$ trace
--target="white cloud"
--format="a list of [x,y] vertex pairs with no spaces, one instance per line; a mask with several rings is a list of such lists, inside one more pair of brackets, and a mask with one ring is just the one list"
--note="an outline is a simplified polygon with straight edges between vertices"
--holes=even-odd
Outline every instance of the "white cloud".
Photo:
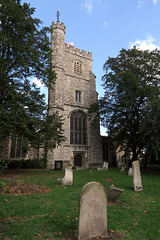
[[115,27],[119,24],[115,21],[114,22],[104,21],[103,24],[104,28],[111,27],[109,26]]
[[149,50],[151,51],[157,48],[160,49],[160,46],[158,42],[150,35],[148,35],[146,39],[142,40],[137,39],[135,42],[130,42],[130,44],[129,45],[131,49],[133,46],[135,46],[141,50]]
[[87,14],[91,14],[93,10],[94,6],[95,1],[96,2],[99,3],[102,1],[100,0],[85,0],[84,4],[83,2],[82,5],[81,4],[82,8],[84,8],[86,10]]
[[112,24],[108,21],[104,21],[103,25],[105,26],[103,27],[106,27]]
[[44,88],[45,86],[39,79],[35,77],[35,78],[31,81],[37,85],[37,87]]
[[157,4],[159,0],[153,0],[153,4],[156,5]]
[[143,0],[138,0],[138,8],[141,8],[143,5]]
[[93,0],[86,0],[82,5],[82,7],[86,9],[87,14],[91,14],[92,11],[94,6],[93,5]]

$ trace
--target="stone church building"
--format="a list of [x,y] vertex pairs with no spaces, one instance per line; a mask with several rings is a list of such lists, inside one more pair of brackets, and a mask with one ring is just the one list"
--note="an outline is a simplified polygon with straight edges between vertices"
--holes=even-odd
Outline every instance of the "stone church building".
[[90,162],[98,163],[102,163],[102,140],[100,136],[100,130],[99,126],[96,128],[92,127],[87,117],[88,108],[92,104],[97,101],[97,95],[95,83],[95,76],[92,72],[92,54],[83,50],[82,51],[78,48],[75,49],[74,46],[65,43],[65,25],[57,20],[57,22],[52,24],[51,46],[53,51],[52,64],[56,74],[56,81],[54,89],[49,91],[49,115],[58,110],[59,115],[63,116],[64,122],[63,129],[64,127],[64,136],[66,137],[66,141],[56,148],[53,153],[51,152],[48,153],[48,166],[57,168],[61,165],[65,166],[69,164],[73,166],[87,168]]
[[[62,24],[57,17],[57,22],[52,24],[51,46],[53,51],[52,54],[52,59],[53,69],[56,73],[56,79],[54,89],[49,89],[48,95],[49,115],[57,111],[62,117],[64,122],[63,127],[66,140],[61,145],[56,147],[53,151],[49,151],[47,156],[48,164],[48,169],[63,169],[65,166],[70,165],[77,168],[85,168],[102,166],[104,161],[112,165],[115,163],[115,154],[114,147],[109,138],[100,136],[100,124],[96,127],[92,125],[88,118],[87,113],[90,105],[98,101],[98,95],[96,91],[96,78],[92,71],[92,53],[74,47],[73,45],[65,43],[65,33],[66,29],[63,22]],[[32,151],[23,156],[20,153],[16,144],[16,140],[10,139],[7,145],[9,146],[5,151],[5,158],[18,159],[25,159],[37,157],[36,149],[32,149]],[[41,149],[41,154],[43,157],[43,149]]]
[[54,90],[49,90],[49,115],[56,111],[58,111],[61,116],[63,116],[64,122],[63,129],[64,127],[64,136],[66,137],[66,141],[64,142],[53,151],[48,153],[48,168],[63,168],[69,164],[75,167],[79,167],[86,168],[90,166],[102,165],[104,161],[111,161],[111,145],[105,138],[100,136],[100,125],[96,127],[92,125],[87,116],[88,110],[91,104],[95,103],[98,99],[98,95],[96,91],[96,78],[92,71],[92,53],[74,47],[73,45],[65,43],[65,33],[66,29],[64,23],[60,23],[59,18],[56,23],[52,22],[52,27],[51,46],[53,51],[52,60],[53,68],[56,73],[56,81]]

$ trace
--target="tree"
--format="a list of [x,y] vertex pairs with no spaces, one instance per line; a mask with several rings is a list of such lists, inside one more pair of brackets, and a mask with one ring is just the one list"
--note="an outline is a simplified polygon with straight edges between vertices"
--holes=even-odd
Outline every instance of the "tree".
[[[36,77],[48,87],[54,84],[55,78],[55,74],[52,70],[50,41],[48,35],[50,28],[41,27],[42,22],[38,19],[31,16],[35,13],[35,8],[30,8],[30,4],[24,3],[22,6],[20,0],[2,0],[0,6],[0,84],[0,121],[1,125],[0,132],[1,141],[12,134],[15,134],[23,137],[30,145],[34,145],[37,138],[38,131],[42,129],[44,130],[44,126],[46,123],[47,105],[45,102],[45,96],[40,93],[40,89],[36,87],[36,85],[31,83],[30,78],[32,77]],[[62,131],[62,123],[58,117],[53,117],[55,121],[59,121],[60,125],[56,123],[50,122],[50,125],[55,126],[55,131],[57,131],[56,140],[58,141],[63,138],[58,133]],[[58,140],[58,135],[61,138]]]
[[121,147],[124,150],[129,150],[132,154],[132,161],[136,160],[144,148],[148,149],[156,146],[155,152],[160,151],[160,139],[159,135],[160,129],[159,123],[160,117],[160,111],[157,111],[160,107],[160,50],[148,51],[140,51],[135,47],[132,49],[126,50],[122,49],[116,58],[109,58],[104,65],[105,74],[102,78],[103,86],[105,90],[104,96],[99,101],[99,109],[102,124],[107,128],[109,135],[113,137]]
[[44,120],[40,123],[42,123],[35,136],[35,137],[32,138],[32,146],[34,146],[34,148],[37,148],[37,158],[39,158],[39,153],[40,147],[43,147],[45,156],[47,158],[48,149],[49,150],[53,151],[52,150],[63,141],[66,139],[63,135],[63,128],[62,130],[63,120],[61,115],[60,117],[57,111],[56,113],[55,113],[51,115],[46,114]]

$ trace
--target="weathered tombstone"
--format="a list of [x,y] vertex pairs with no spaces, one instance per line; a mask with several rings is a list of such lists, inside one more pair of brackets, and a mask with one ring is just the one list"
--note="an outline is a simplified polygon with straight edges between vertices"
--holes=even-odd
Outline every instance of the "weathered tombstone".
[[121,172],[125,172],[125,166],[123,164],[122,167],[120,171]]
[[107,188],[107,200],[110,202],[115,202],[118,198],[124,191],[124,189],[121,189],[116,187],[112,184],[108,190]]
[[128,176],[133,176],[133,172],[132,167],[130,167],[128,172]]
[[122,166],[122,162],[120,161],[118,161],[117,166],[119,168],[123,167]]
[[104,171],[108,170],[108,162],[103,162],[103,168],[98,168],[96,169],[100,171]]
[[99,237],[107,235],[107,199],[106,192],[104,188],[100,183],[94,182],[90,182],[84,186],[81,190],[79,197],[79,211],[78,232],[78,240],[82,240],[89,239],[96,237]]
[[133,174],[133,178],[134,190],[137,191],[142,191],[143,189],[142,187],[141,176],[139,162],[140,161],[134,161],[133,163],[132,161]]
[[103,168],[104,170],[108,170],[108,162],[103,162]]
[[64,179],[63,177],[61,183],[62,187],[64,185],[73,185],[73,174],[72,167],[66,167],[65,170],[65,174]]

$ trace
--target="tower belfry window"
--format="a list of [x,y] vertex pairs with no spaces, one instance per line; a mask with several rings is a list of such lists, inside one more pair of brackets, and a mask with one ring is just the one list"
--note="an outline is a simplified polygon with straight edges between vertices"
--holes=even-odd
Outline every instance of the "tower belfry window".
[[76,89],[75,96],[75,101],[81,103],[81,92],[77,90]]
[[82,63],[77,61],[75,61],[74,64],[74,72],[77,73],[82,74]]

